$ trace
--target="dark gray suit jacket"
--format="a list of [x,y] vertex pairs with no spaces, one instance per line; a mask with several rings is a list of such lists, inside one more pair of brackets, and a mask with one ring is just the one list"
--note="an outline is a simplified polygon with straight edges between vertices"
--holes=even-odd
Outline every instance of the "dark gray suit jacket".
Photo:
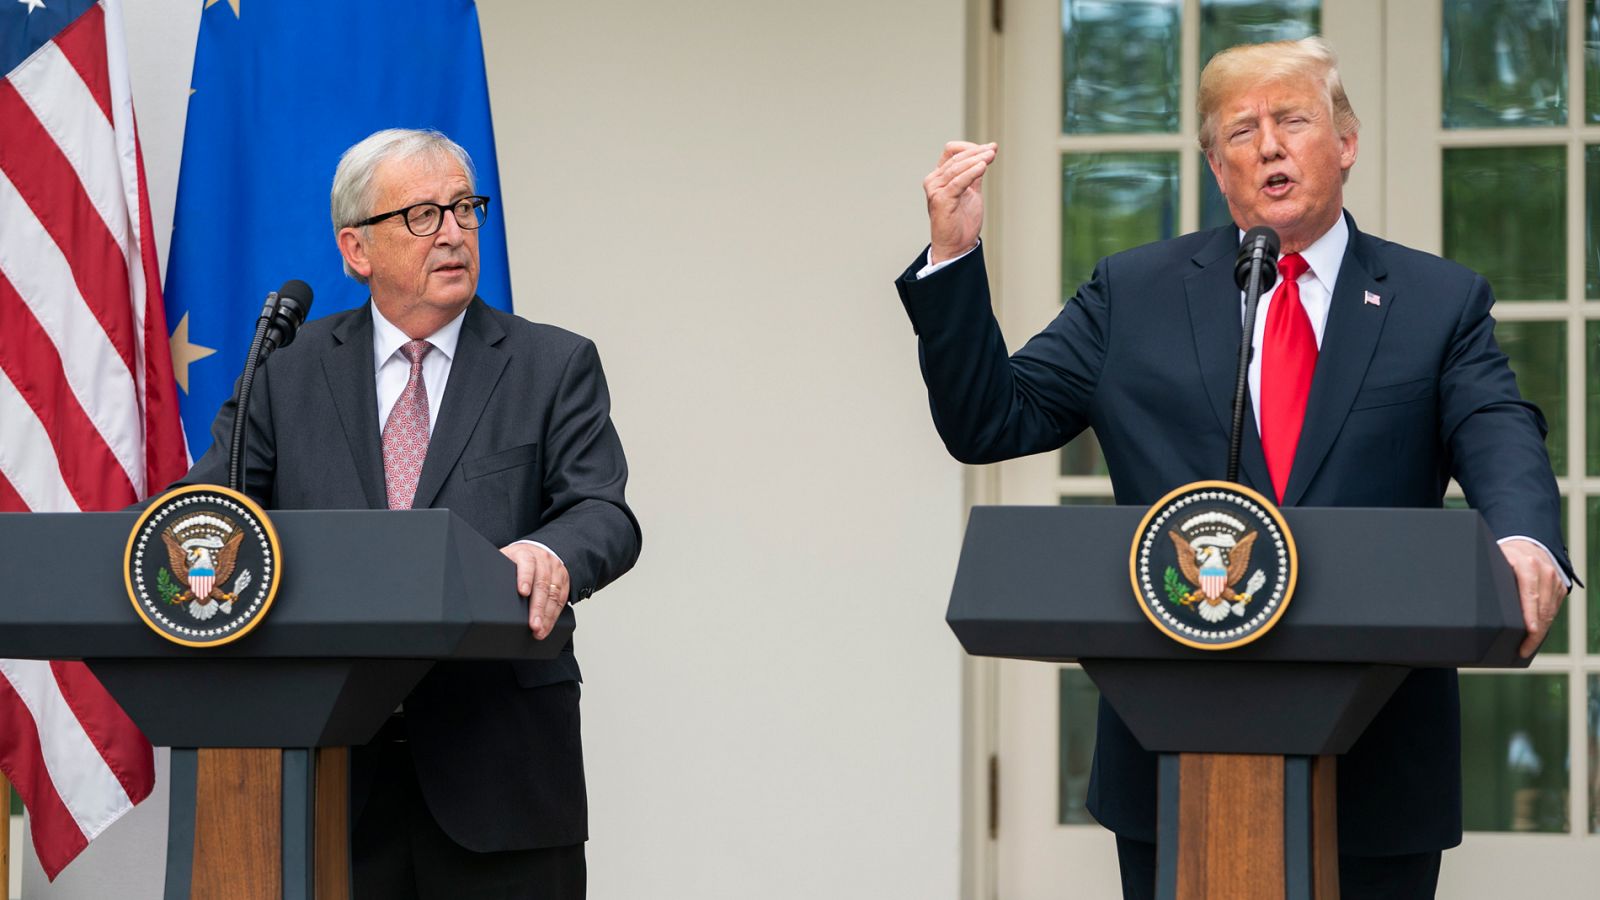
[[[1240,293],[1232,278],[1239,233],[1231,224],[1106,257],[1057,318],[1010,357],[991,310],[981,249],[925,280],[915,278],[920,259],[896,283],[916,331],[935,422],[953,456],[980,464],[1056,449],[1090,426],[1103,448],[1117,503],[1146,507],[1180,484],[1225,475],[1240,335]],[[1560,530],[1560,499],[1543,440],[1546,425],[1538,409],[1521,398],[1505,356],[1494,341],[1488,282],[1462,266],[1362,233],[1349,218],[1350,238],[1333,296],[1283,506],[1439,507],[1452,475],[1497,536],[1528,535],[1544,543],[1571,576]],[[1454,670],[1414,670],[1338,766],[1340,852],[1377,855],[1433,851],[1459,843],[1461,836],[1459,704]],[[1088,806],[1101,822],[1121,835],[1154,841],[1157,764],[1110,708],[1102,703]],[[1239,481],[1269,496],[1273,493],[1253,418],[1247,414]]]
[[[639,555],[642,531],[623,498],[628,468],[610,416],[608,391],[596,349],[590,341],[572,333],[499,312],[474,298],[466,314],[413,506],[451,509],[497,547],[528,538],[550,547],[568,567],[574,604],[628,571]],[[438,664],[405,701],[407,728],[425,799],[441,826],[457,843],[480,852],[573,844],[587,839],[587,824],[577,701],[580,674],[570,643],[556,661]],[[292,344],[271,355],[256,373],[247,431],[246,492],[269,509],[384,509],[386,498],[376,400],[370,305],[306,323]],[[235,402],[229,400],[212,425],[213,446],[182,481],[225,484]]]

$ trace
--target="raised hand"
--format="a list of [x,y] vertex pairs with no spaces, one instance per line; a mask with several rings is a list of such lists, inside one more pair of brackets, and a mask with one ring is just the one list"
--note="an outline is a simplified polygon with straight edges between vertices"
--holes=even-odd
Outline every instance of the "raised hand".
[[931,263],[937,263],[963,254],[975,246],[982,225],[983,207],[981,191],[982,177],[997,155],[997,143],[979,144],[963,141],[954,141],[946,144],[938,165],[923,181],[930,223],[931,241]]

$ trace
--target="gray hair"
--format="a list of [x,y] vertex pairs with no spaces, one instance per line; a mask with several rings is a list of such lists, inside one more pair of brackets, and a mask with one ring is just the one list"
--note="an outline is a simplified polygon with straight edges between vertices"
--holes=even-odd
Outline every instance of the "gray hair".
[[[347,149],[342,155],[336,169],[330,194],[330,211],[335,234],[374,214],[375,192],[374,175],[381,165],[390,160],[424,157],[450,160],[458,164],[466,176],[470,189],[475,190],[475,169],[468,153],[443,133],[430,129],[387,129],[376,132]],[[363,285],[368,280],[356,272],[345,262],[344,272]]]

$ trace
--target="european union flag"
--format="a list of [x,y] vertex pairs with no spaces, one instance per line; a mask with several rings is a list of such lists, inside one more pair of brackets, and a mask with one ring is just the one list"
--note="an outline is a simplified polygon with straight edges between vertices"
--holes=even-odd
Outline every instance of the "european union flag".
[[338,157],[345,149],[375,131],[390,127],[437,128],[467,149],[477,169],[477,192],[495,199],[480,237],[481,270],[478,293],[488,304],[511,310],[509,271],[485,70],[475,5],[469,0],[279,0],[268,3],[209,0],[202,15],[185,135],[165,295],[184,424],[192,454],[197,458],[210,446],[209,424],[234,387],[265,295],[291,277],[305,280],[315,289],[314,318],[366,303],[367,289],[344,275],[330,217],[329,192]]

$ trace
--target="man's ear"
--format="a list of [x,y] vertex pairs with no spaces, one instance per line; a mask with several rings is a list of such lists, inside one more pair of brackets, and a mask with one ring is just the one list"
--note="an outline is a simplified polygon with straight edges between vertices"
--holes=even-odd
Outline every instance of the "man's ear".
[[340,251],[347,265],[363,278],[370,278],[372,268],[368,255],[367,241],[362,229],[354,227],[347,227],[340,230],[337,236]]

